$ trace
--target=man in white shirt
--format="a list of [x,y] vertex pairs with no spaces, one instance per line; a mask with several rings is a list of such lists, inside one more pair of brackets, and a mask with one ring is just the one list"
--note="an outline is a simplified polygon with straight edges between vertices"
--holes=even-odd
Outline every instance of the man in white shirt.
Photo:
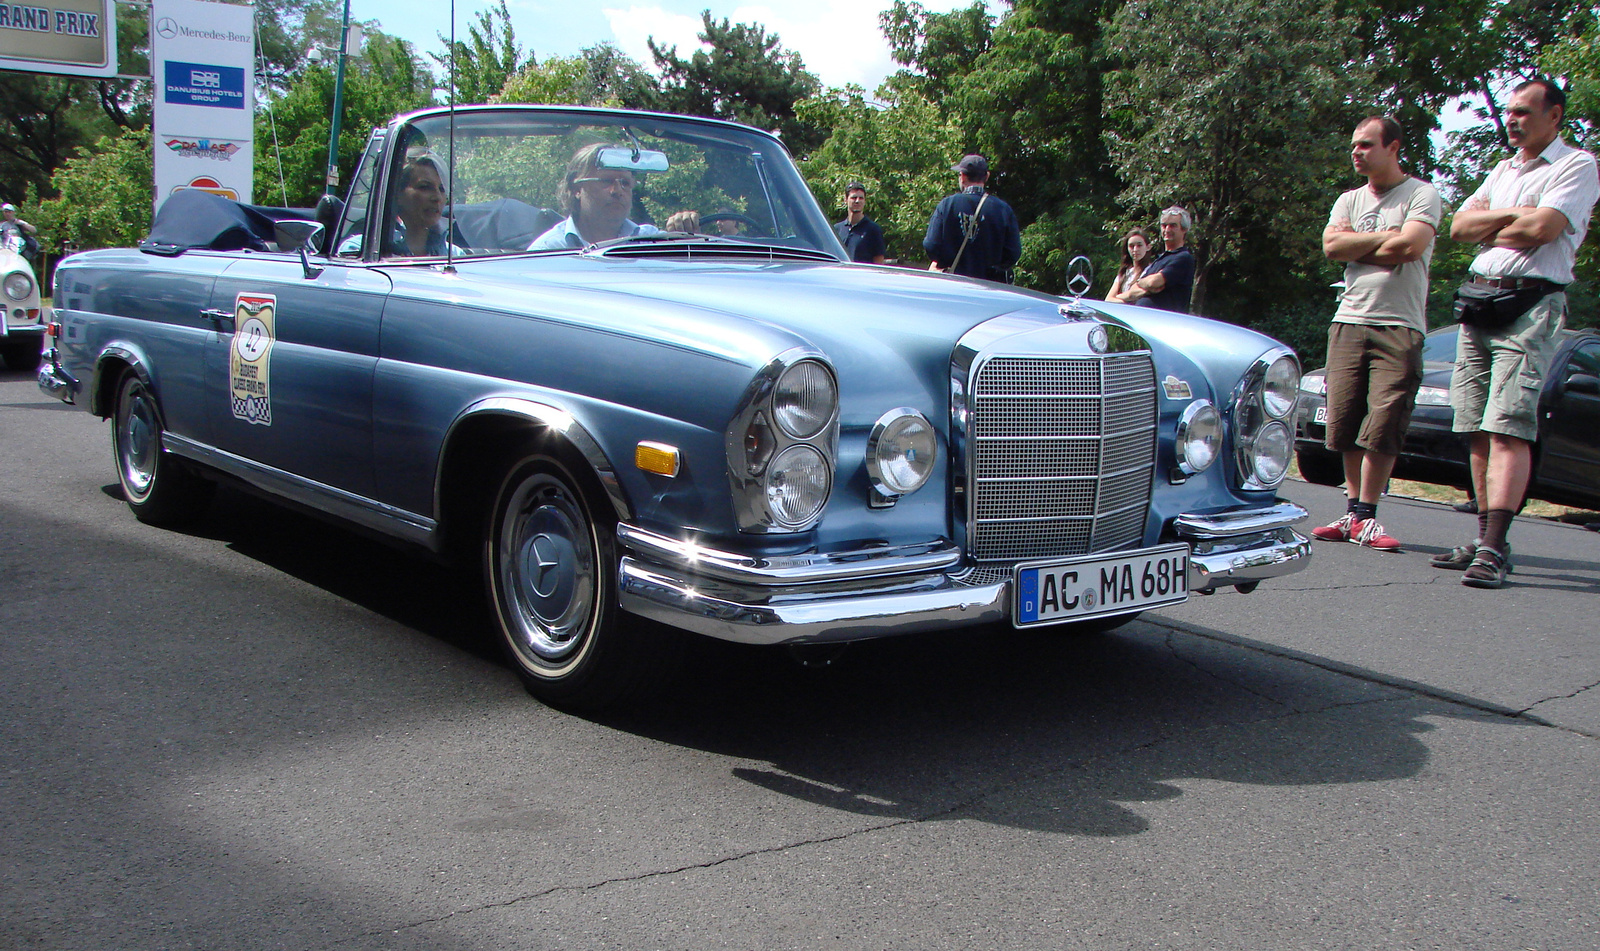
[[1505,533],[1523,501],[1531,470],[1531,446],[1538,436],[1538,401],[1566,311],[1565,286],[1572,281],[1575,252],[1585,237],[1592,209],[1600,193],[1600,177],[1594,156],[1566,145],[1558,136],[1565,110],[1565,93],[1551,81],[1536,78],[1517,87],[1506,109],[1507,134],[1518,153],[1498,164],[1480,188],[1463,205],[1452,220],[1451,237],[1481,246],[1468,275],[1476,290],[1524,299],[1501,304],[1503,312],[1521,311],[1501,327],[1462,323],[1451,393],[1455,431],[1470,434],[1470,465],[1480,509],[1478,538],[1432,559],[1438,567],[1463,568],[1463,584],[1493,589],[1503,585],[1511,556]]
[[570,162],[564,183],[564,204],[569,216],[535,239],[529,250],[579,249],[599,242],[622,237],[660,233],[653,225],[635,223],[627,217],[633,205],[635,173],[627,169],[601,168],[600,157],[602,150],[616,147],[600,142],[579,150]]
[[1367,184],[1342,194],[1335,203],[1323,236],[1324,252],[1332,260],[1345,262],[1345,286],[1329,332],[1326,376],[1328,417],[1324,445],[1343,456],[1347,490],[1347,513],[1334,523],[1312,529],[1316,539],[1350,542],[1379,551],[1399,551],[1402,545],[1375,520],[1378,503],[1400,451],[1422,377],[1422,348],[1430,263],[1438,227],[1442,217],[1442,201],[1434,186],[1406,174],[1399,163],[1402,129],[1390,116],[1372,116],[1359,123],[1351,135],[1351,159],[1355,171],[1367,178]]

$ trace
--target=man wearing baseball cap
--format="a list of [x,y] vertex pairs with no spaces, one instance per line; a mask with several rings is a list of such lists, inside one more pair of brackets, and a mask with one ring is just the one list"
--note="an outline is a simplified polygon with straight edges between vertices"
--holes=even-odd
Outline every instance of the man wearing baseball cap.
[[930,270],[943,271],[965,276],[1009,283],[1012,271],[1021,255],[1020,229],[1014,212],[1005,201],[985,192],[990,166],[981,154],[967,154],[951,168],[959,174],[960,190],[942,200],[931,218],[924,241],[924,247],[931,260]]
[[37,243],[30,237],[36,234],[37,229],[31,224],[19,218],[16,206],[8,202],[0,206],[0,215],[4,216],[0,223],[0,246],[10,246],[13,235],[16,235],[16,249],[31,261],[37,252]]

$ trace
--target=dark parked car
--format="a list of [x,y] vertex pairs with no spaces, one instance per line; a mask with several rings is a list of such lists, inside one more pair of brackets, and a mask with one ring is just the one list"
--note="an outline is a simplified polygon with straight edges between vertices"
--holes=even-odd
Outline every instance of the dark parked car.
[[[1563,331],[1540,401],[1540,441],[1535,445],[1529,497],[1576,507],[1600,510],[1600,334],[1589,330]],[[1456,355],[1457,329],[1454,325],[1428,332],[1424,342],[1424,376],[1395,477],[1467,489],[1470,481],[1466,437],[1452,432],[1453,413],[1449,401],[1449,388]],[[1344,480],[1340,455],[1325,450],[1326,390],[1324,371],[1318,368],[1302,377],[1295,452],[1301,473],[1310,482],[1339,486]]]
[[[1306,565],[1310,545],[1290,527],[1307,513],[1275,493],[1290,464],[1298,360],[1280,343],[1243,328],[1150,309],[1085,303],[947,275],[851,263],[778,139],[736,123],[610,110],[518,106],[419,111],[374,132],[347,199],[311,213],[247,207],[195,192],[169,198],[141,250],[102,250],[65,259],[55,277],[60,334],[39,375],[42,389],[110,420],[117,475],[134,514],[152,523],[191,515],[221,477],[478,568],[508,657],[530,691],[551,702],[598,706],[652,680],[672,639],[645,618],[709,636],[757,644],[817,644],[979,623],[1104,625],[1224,587],[1245,590]],[[686,210],[738,223],[732,234],[657,230]],[[1005,644],[985,633],[957,663],[976,663]]]

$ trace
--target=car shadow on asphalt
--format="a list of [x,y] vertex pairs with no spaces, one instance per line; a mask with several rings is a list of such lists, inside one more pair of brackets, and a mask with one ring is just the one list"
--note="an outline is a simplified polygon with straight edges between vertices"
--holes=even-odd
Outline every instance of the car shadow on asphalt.
[[[788,651],[684,637],[684,667],[659,696],[644,704],[587,717],[609,728],[742,762],[726,767],[738,779],[782,796],[887,822],[969,819],[1040,831],[1103,836],[1139,834],[1149,823],[1133,803],[1177,798],[1191,779],[1281,787],[1370,782],[1414,776],[1427,764],[1430,717],[1464,717],[1518,724],[1480,704],[1457,702],[1353,672],[1142,619],[1104,636],[990,626],[859,643],[836,654],[816,651],[797,658]],[[489,634],[492,623],[472,576],[241,492],[224,489],[209,514],[186,533],[220,541],[230,549],[480,659],[490,659],[512,678]]]

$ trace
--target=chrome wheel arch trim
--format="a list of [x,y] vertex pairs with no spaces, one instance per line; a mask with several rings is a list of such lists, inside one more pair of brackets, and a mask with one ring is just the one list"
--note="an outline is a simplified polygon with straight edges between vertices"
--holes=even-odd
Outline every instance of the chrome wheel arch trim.
[[134,371],[145,385],[153,391],[154,384],[145,359],[138,350],[121,344],[113,344],[102,349],[96,359],[91,380],[88,387],[90,412],[103,418],[108,418],[114,410],[115,394],[107,392],[106,388],[115,382],[106,378],[106,365],[114,360],[126,365]]
[[462,425],[485,416],[498,416],[518,418],[534,423],[564,440],[583,457],[604,490],[619,521],[632,519],[632,508],[617,476],[616,470],[596,439],[569,411],[553,405],[521,397],[489,397],[477,401],[465,408],[450,424],[443,440],[434,480],[434,512],[442,511],[443,500],[440,496],[444,474],[443,468],[449,449]]

